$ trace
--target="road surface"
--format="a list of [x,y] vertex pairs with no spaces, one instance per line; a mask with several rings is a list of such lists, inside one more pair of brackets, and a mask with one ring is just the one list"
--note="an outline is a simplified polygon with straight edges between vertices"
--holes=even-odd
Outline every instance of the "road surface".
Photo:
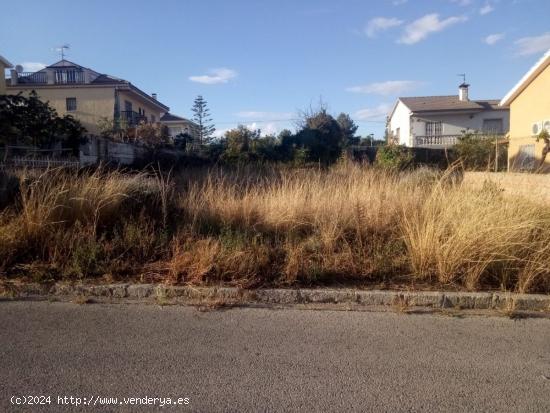
[[[512,319],[492,317],[459,317],[364,312],[252,309],[237,309],[202,312],[190,307],[143,305],[74,304],[70,303],[1,301],[0,306],[0,411],[99,411],[130,412],[165,411],[235,412],[318,411],[511,411],[550,412],[550,319]],[[51,403],[38,406],[11,403],[30,401],[45,402],[48,395]],[[178,405],[158,405],[167,398]],[[140,398],[139,404],[130,404],[130,398]],[[99,407],[97,401],[115,403]],[[27,396],[43,396],[42,400]]]

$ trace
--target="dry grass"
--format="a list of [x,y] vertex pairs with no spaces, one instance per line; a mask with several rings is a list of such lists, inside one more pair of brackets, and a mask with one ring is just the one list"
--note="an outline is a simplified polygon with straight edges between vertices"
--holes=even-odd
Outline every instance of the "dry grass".
[[173,176],[157,172],[133,174],[104,170],[72,176],[54,169],[35,176],[20,172],[21,187],[18,200],[0,214],[0,271],[7,275],[22,274],[38,280],[103,276],[112,279],[128,277],[172,283],[225,283],[245,287],[268,285],[316,285],[329,283],[426,284],[470,289],[495,288],[525,292],[550,290],[550,213],[545,202],[505,196],[497,185],[487,184],[478,188],[469,185],[451,184],[448,178],[430,170],[396,173],[345,163],[328,170],[261,168],[193,170]]

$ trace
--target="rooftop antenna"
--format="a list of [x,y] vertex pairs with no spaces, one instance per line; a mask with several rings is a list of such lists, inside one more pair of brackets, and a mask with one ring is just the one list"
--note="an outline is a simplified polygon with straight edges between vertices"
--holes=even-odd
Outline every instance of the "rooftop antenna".
[[71,48],[69,44],[64,44],[60,46],[56,48],[55,47],[55,51],[59,52],[61,57],[61,60],[64,60],[65,55],[65,51]]
[[463,81],[463,84],[467,83],[466,82],[466,74],[464,73],[460,74],[457,74],[457,76],[462,77]]

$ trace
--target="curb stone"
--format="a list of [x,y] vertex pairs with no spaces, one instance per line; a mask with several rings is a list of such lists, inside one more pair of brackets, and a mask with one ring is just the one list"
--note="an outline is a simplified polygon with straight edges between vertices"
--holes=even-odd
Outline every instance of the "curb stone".
[[550,295],[491,292],[396,291],[343,289],[269,289],[247,290],[231,287],[209,287],[173,286],[158,284],[116,284],[102,285],[57,283],[52,285],[33,283],[23,284],[3,283],[4,298],[30,298],[37,299],[68,298],[82,296],[101,299],[152,302],[163,300],[180,304],[196,304],[210,300],[231,304],[299,305],[300,304],[347,304],[362,307],[389,307],[393,306],[414,307],[425,307],[435,309],[485,310],[525,311],[550,312]]

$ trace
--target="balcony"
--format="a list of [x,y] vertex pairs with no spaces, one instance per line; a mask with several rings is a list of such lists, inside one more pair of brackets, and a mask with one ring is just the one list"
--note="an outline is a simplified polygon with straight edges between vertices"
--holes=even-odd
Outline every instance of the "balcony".
[[84,74],[83,70],[58,70],[54,72],[54,84],[80,84],[85,83]]
[[19,83],[46,84],[47,84],[47,73],[45,72],[23,72],[17,74],[17,82]]
[[86,83],[84,71],[80,70],[56,70],[47,69],[37,72],[25,72],[17,73],[12,70],[12,84],[82,84]]
[[430,136],[424,135],[426,136],[414,136],[414,145],[412,146],[419,147],[440,147],[438,148],[450,147],[457,143],[458,139],[461,135],[438,135]]
[[[447,135],[425,136],[414,136],[414,147],[435,148],[449,148],[458,143],[459,138],[464,135],[461,134],[457,135]],[[489,133],[483,134],[479,133],[472,135],[482,139],[495,139],[495,137],[499,137],[499,142],[505,135],[501,133]]]
[[120,111],[119,120],[127,126],[129,127],[133,127],[138,125],[141,123],[147,123],[148,121],[147,117],[137,112],[133,111]]

